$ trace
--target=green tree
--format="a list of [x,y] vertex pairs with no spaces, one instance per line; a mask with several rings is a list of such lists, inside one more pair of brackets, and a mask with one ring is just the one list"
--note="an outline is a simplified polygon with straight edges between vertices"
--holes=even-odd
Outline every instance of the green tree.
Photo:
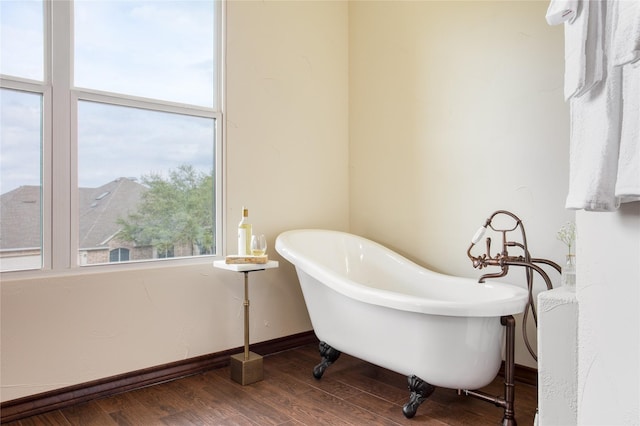
[[141,201],[134,213],[128,215],[126,219],[120,218],[117,223],[123,226],[118,236],[124,240],[133,242],[139,246],[154,246],[160,254],[171,251],[177,245],[190,247],[191,255],[206,254],[213,253],[213,175],[196,171],[191,165],[183,165],[169,172],[168,179],[157,173],[151,173],[142,177],[141,181],[149,189],[143,193]]

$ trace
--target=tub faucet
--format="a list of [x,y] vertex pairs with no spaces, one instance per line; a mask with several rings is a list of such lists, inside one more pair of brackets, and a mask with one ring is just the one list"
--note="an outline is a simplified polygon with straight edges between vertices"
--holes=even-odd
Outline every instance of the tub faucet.
[[[547,259],[537,258],[532,258],[527,247],[526,233],[521,220],[514,214],[505,210],[498,210],[491,215],[486,221],[484,225],[476,232],[467,251],[467,255],[472,261],[473,267],[477,269],[482,269],[489,266],[497,266],[501,268],[501,272],[490,274],[486,274],[480,277],[479,282],[485,282],[485,278],[495,278],[507,275],[509,266],[521,266],[532,269],[539,273],[546,283],[547,289],[552,289],[553,287],[547,273],[536,264],[539,263],[550,265],[560,273],[561,269],[559,265]],[[486,253],[475,257],[471,252],[473,248],[483,237],[488,227],[494,231],[502,234],[502,251],[493,256],[491,254],[491,237],[486,237]],[[492,224],[494,218],[499,215],[506,215],[510,217],[515,221],[515,226],[508,228],[495,228]],[[522,242],[510,241],[507,238],[507,233],[517,230],[520,227]],[[523,250],[523,254],[515,256],[509,254],[508,247],[517,247]]]
[[[534,270],[542,277],[548,290],[554,288],[548,275],[538,264],[545,264],[551,266],[560,273],[562,268],[556,263],[547,259],[531,257],[528,249],[525,230],[521,220],[514,214],[505,210],[497,210],[486,221],[484,225],[474,234],[467,252],[474,268],[481,269],[491,266],[501,267],[499,272],[483,274],[478,281],[484,283],[487,278],[499,278],[507,275],[511,266],[520,266],[526,268],[527,285],[529,298],[524,314],[522,327],[525,343],[532,357],[537,361],[537,357],[529,343],[526,332],[526,327],[529,311],[531,311],[534,321],[537,327],[537,316],[534,303],[533,292],[533,276]],[[491,237],[486,237],[486,253],[476,256],[471,253],[472,249],[485,235],[487,228],[502,234],[502,251],[491,256]],[[511,227],[494,227],[493,220],[498,216],[508,216],[516,223]],[[521,232],[521,241],[508,241],[507,233],[516,231],[519,227]],[[512,246],[523,250],[521,255],[511,255],[507,250]]]

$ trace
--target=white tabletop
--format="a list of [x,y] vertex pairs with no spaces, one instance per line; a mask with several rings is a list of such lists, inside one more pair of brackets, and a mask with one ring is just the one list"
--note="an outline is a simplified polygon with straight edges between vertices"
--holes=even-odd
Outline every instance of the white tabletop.
[[225,260],[217,260],[213,262],[213,266],[217,268],[238,272],[246,272],[259,271],[267,269],[277,268],[279,265],[279,261],[270,260],[263,264],[257,264],[253,263],[249,264],[227,264]]

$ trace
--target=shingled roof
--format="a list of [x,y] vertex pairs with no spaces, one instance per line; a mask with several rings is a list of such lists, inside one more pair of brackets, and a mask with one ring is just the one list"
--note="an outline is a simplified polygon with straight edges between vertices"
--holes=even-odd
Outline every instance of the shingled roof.
[[41,196],[40,195],[40,186],[22,186],[0,196],[0,249],[31,248],[40,248],[41,244],[40,217]]
[[[106,247],[109,241],[121,229],[117,223],[117,218],[124,218],[135,210],[146,187],[130,178],[119,178],[97,188],[79,188],[79,212],[80,216],[79,243],[80,249],[88,249]],[[41,199],[39,186],[22,186],[5,194],[0,195],[1,206],[0,211],[0,249],[10,249],[40,247],[40,211]]]

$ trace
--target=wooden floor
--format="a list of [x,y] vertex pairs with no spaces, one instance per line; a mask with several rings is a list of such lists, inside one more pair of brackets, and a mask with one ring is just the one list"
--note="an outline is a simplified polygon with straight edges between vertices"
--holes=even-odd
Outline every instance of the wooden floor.
[[[242,386],[230,380],[228,367],[98,400],[10,423],[12,425],[291,425],[444,425],[499,425],[504,411],[490,403],[470,397],[458,396],[454,390],[439,388],[421,405],[414,419],[406,419],[402,413],[402,406],[409,398],[405,377],[344,354],[328,369],[321,380],[314,379],[310,371],[320,358],[315,344],[264,357],[264,380],[247,386]],[[516,383],[516,419],[519,425],[532,425],[536,406],[536,387],[529,385]],[[503,395],[503,386],[499,377],[484,390],[493,395]]]

